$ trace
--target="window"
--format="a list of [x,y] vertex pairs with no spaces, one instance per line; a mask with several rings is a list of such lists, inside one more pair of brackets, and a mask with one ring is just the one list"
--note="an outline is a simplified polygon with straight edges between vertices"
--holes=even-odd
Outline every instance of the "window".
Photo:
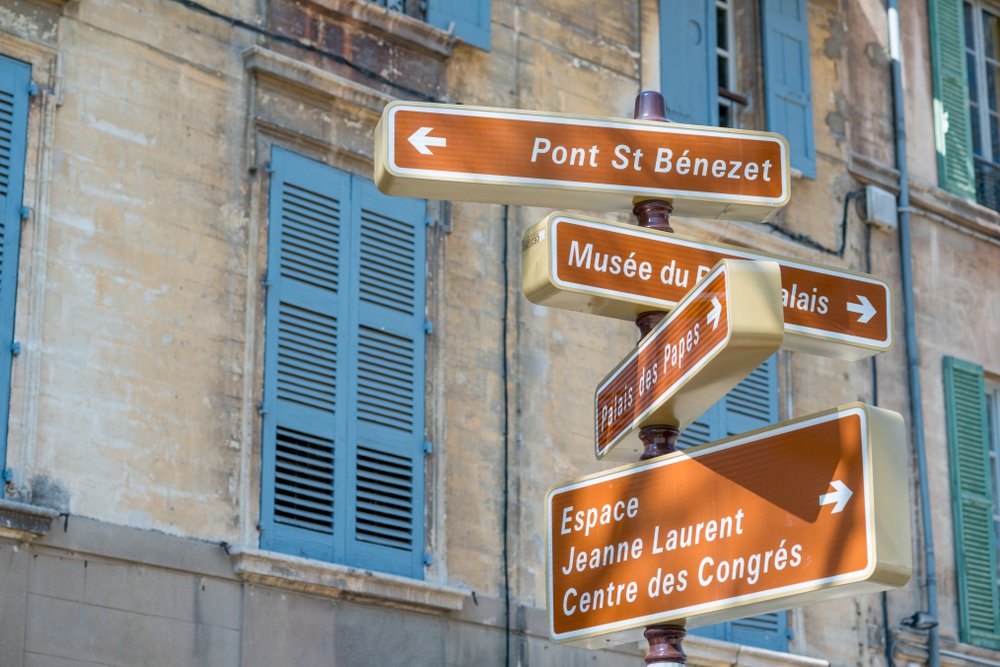
[[997,74],[1000,70],[1000,8],[966,2],[964,8],[965,44],[969,99],[969,108],[976,197],[981,204],[1000,211],[1000,115]]
[[[738,72],[754,72],[757,62],[740,64],[740,60],[761,58],[764,76],[763,96],[767,130],[780,133],[789,139],[791,166],[810,178],[815,177],[816,166],[812,119],[807,7],[805,0],[760,0],[759,27],[754,16],[737,19],[737,4],[732,0],[660,0],[661,88],[666,100],[668,117],[676,122],[733,127],[742,126],[743,110],[759,92],[749,90],[755,75],[746,76],[747,81],[739,81]],[[739,35],[763,35],[760,44],[741,43]],[[756,56],[758,46],[762,55]]]
[[[772,356],[704,414],[701,418],[683,431],[677,446],[682,449],[711,442],[776,423],[778,418],[777,357]],[[787,651],[789,635],[786,612],[777,612],[699,628],[691,629],[692,634],[779,651]]]
[[489,51],[491,46],[491,0],[369,0],[386,8],[425,20],[432,25],[453,34],[472,46]]
[[425,202],[381,195],[372,182],[276,147],[271,155],[262,437],[261,548],[416,578],[423,577],[424,458]]
[[1000,446],[1000,388],[995,384],[986,382],[981,366],[946,356],[944,364],[945,401],[949,450],[957,582],[959,595],[960,637],[963,642],[991,649],[1000,649],[1000,584],[998,580],[1000,531],[1000,497],[998,461]]
[[14,343],[14,322],[26,149],[29,91],[31,84],[31,68],[27,64],[0,56],[0,469],[6,465],[6,444],[9,409],[12,350]]

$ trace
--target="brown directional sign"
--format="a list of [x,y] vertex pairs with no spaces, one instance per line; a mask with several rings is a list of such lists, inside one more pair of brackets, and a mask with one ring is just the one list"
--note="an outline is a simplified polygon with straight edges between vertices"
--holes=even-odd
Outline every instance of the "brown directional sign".
[[893,341],[890,313],[891,293],[887,282],[876,277],[637,227],[555,212],[523,234],[522,287],[528,299],[537,304],[631,320],[641,311],[673,309],[688,290],[722,258],[775,260],[780,265],[786,348],[831,357],[855,360],[889,349]]
[[451,105],[396,102],[386,106],[375,133],[375,179],[379,188],[388,194],[469,201],[610,210],[631,209],[634,197],[672,199],[676,215],[763,221],[789,201],[790,189],[787,141],[779,135],[771,133],[610,118],[582,117],[561,114]]
[[597,647],[639,638],[642,627],[686,618],[689,628],[799,606],[841,595],[865,593],[905,585],[912,569],[905,435],[900,415],[857,403],[707,445],[587,477],[555,487],[546,498],[548,547],[547,584],[551,639]]
[[640,343],[599,385],[595,394],[595,454],[599,460],[612,453],[617,460],[634,460],[642,447],[637,439],[624,440],[634,429],[650,424],[670,424],[684,429],[781,347],[783,334],[778,267],[774,262],[725,259],[721,261],[669,316],[659,323]]

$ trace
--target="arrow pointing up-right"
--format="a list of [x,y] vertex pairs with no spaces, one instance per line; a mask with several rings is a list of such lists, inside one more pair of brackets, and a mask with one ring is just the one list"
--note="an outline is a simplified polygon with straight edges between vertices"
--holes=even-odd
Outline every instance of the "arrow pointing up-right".
[[713,324],[713,330],[717,329],[721,315],[722,307],[721,303],[717,297],[712,297],[711,304],[712,302],[712,308],[707,315],[706,322]]
[[858,323],[864,324],[871,320],[877,311],[866,297],[861,295],[855,295],[860,303],[847,302],[846,307],[848,311],[859,314]]

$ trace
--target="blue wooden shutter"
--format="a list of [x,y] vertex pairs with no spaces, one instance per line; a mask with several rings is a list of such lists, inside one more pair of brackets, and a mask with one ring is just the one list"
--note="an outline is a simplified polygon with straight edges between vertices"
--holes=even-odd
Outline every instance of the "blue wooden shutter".
[[992,649],[1000,649],[1000,601],[998,597],[998,556],[992,516],[993,504],[988,446],[988,433],[983,370],[980,366],[946,356],[944,364],[945,399],[950,460],[950,469],[960,614],[960,635],[961,641]]
[[427,7],[427,22],[434,26],[451,32],[470,45],[489,51],[491,47],[491,0],[429,0]]
[[930,29],[934,95],[933,106],[939,184],[946,190],[970,200],[975,200],[975,179],[973,173],[973,154],[967,78],[963,5],[962,0],[930,0],[928,7]]
[[368,180],[355,179],[352,196],[357,216],[358,243],[352,257],[359,279],[352,284],[356,347],[353,362],[349,437],[354,444],[349,525],[348,562],[417,578],[423,574],[424,369],[425,307],[425,203],[420,200],[385,196]]
[[[754,371],[685,431],[679,441],[679,447],[685,447],[710,442],[777,423],[778,417],[777,358],[775,354]],[[776,612],[694,629],[692,633],[701,636],[779,651],[786,651],[789,637],[786,612]]]
[[265,343],[261,547],[306,557],[333,561],[343,549],[336,548],[345,531],[346,507],[335,499],[346,480],[346,391],[341,356],[347,344],[343,323],[348,319],[348,302],[344,295],[348,245],[349,175],[276,147],[272,152],[269,203],[269,225]]
[[718,125],[718,79],[716,45],[717,41],[715,0],[660,0],[661,89],[665,99],[668,118],[675,122],[705,125]]
[[811,102],[811,87],[807,0],[762,0],[763,56],[764,63],[765,106],[768,130],[782,134],[789,141],[791,166],[799,170],[807,177],[814,178],[816,174],[816,161]]
[[26,148],[30,75],[30,65],[0,56],[0,469],[6,464],[6,445],[9,410],[11,370],[20,236]]

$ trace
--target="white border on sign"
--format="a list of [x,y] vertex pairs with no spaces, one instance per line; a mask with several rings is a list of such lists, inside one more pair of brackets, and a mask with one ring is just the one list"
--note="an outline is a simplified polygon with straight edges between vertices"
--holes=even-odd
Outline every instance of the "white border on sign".
[[[788,163],[785,144],[776,138],[761,134],[726,131],[713,131],[709,128],[700,129],[690,126],[679,126],[646,124],[641,121],[616,121],[530,113],[493,111],[483,109],[398,105],[389,109],[385,116],[387,133],[386,162],[388,169],[397,175],[415,177],[460,178],[466,181],[491,185],[519,185],[568,187],[576,189],[583,187],[593,190],[638,196],[651,195],[662,197],[693,198],[730,203],[735,199],[739,203],[775,205],[787,202],[789,195],[790,175],[785,167]],[[502,176],[419,168],[402,168],[395,161],[395,114],[399,111],[464,116],[567,125],[580,125],[594,127],[713,137],[724,136],[778,144],[782,168],[781,195],[776,197],[766,197],[687,190],[626,186],[565,180]]]
[[[863,276],[841,272],[834,269],[802,263],[780,257],[755,254],[737,249],[716,246],[679,237],[657,239],[657,242],[713,252],[722,252],[736,259],[775,261],[782,267],[788,267],[871,284],[880,288],[885,292],[886,315],[887,319],[886,336],[880,339],[840,333],[785,322],[786,331],[885,350],[891,345],[891,292],[885,282]],[[631,301],[638,298],[632,294],[564,280],[558,276],[557,253],[551,251],[549,273],[557,287],[580,290],[610,298],[620,298]],[[635,231],[608,224],[568,217],[558,216],[551,221],[551,248],[556,249],[559,222],[604,229],[617,233],[649,239],[642,231]],[[640,297],[663,305],[665,310],[672,310],[679,302],[649,297]]]
[[[752,435],[738,437],[715,444],[709,444],[645,465],[632,464],[617,471],[597,473],[568,484],[553,488],[546,496],[547,536],[547,594],[550,636],[557,641],[584,639],[663,622],[664,617],[683,618],[727,609],[739,603],[751,603],[758,600],[774,598],[867,580],[874,572],[876,564],[872,482],[869,459],[869,423],[867,410],[859,405],[843,410],[838,410],[813,418],[792,422],[773,428],[759,430]],[[841,419],[856,414],[860,419],[862,470],[864,487],[867,563],[865,568],[853,572],[811,580],[790,585],[676,609],[667,609],[657,613],[560,634],[554,633],[554,593],[551,569],[553,565],[553,542],[552,499],[558,494],[675,464],[681,461],[758,442],[763,439]]]
[[[646,336],[638,346],[632,350],[598,386],[595,392],[595,454],[599,460],[623,439],[627,437],[643,418],[663,404],[675,391],[677,387],[683,385],[691,377],[701,371],[704,366],[715,358],[728,343],[732,336],[732,326],[730,308],[730,291],[729,286],[730,276],[726,269],[726,264],[721,264],[713,270],[682,300],[681,305],[670,313],[665,320]],[[707,288],[710,282],[721,274],[725,274],[725,283],[726,335],[714,346],[710,348],[700,360],[662,392],[660,397],[645,410],[634,418],[617,436],[602,449],[597,442],[597,435],[600,431],[597,397],[604,388],[612,383],[618,371],[625,367],[654,341],[654,331],[665,329],[688,305],[693,303]]]

